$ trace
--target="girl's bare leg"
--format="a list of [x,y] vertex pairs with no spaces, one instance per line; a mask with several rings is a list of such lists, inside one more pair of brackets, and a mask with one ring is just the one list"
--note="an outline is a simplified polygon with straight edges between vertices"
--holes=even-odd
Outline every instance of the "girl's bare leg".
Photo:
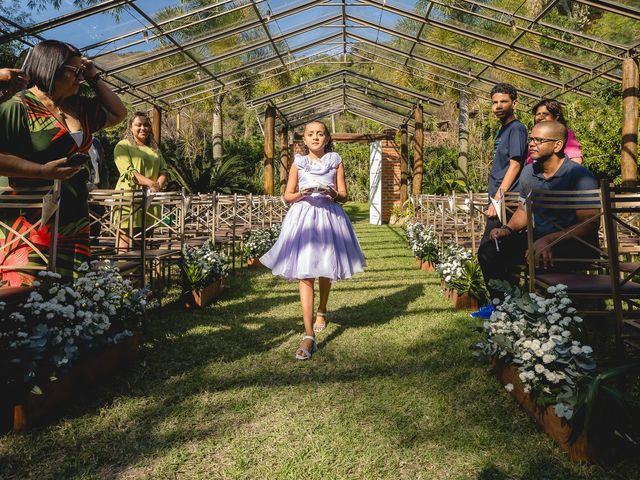
[[[304,279],[299,282],[300,297],[304,327],[306,336],[314,336],[313,325],[314,288],[314,279]],[[302,342],[301,346],[310,351],[313,347],[313,341],[306,339]],[[305,354],[299,349],[296,353],[303,355]]]
[[[318,281],[319,285],[319,300],[318,313],[327,313],[327,304],[331,286],[331,282],[329,278],[324,277],[320,277]],[[317,326],[322,326],[326,324],[326,316],[317,316],[316,320]]]

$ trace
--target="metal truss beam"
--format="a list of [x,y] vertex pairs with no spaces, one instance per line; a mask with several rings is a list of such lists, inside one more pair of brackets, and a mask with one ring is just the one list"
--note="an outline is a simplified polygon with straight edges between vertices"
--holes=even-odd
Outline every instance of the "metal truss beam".
[[[132,4],[134,0],[105,0],[98,4],[84,8],[74,12],[44,21],[28,27],[19,27],[19,30],[5,34],[0,36],[0,43],[5,43],[26,36],[34,36],[40,33],[72,22],[89,16],[116,8]],[[0,17],[3,21],[5,17]]]
[[[549,2],[531,22],[528,28],[530,28],[543,18],[551,9],[555,7],[555,6],[559,0],[550,0]],[[515,39],[510,42],[509,48],[505,48],[495,57],[491,63],[494,64],[506,53],[512,49],[513,45],[517,42],[525,35],[526,31],[521,31],[516,37]],[[486,66],[477,74],[480,76],[484,74],[490,67]],[[470,81],[469,84],[473,82]]]
[[[227,82],[224,91],[228,93],[243,87],[240,83],[252,82],[256,80],[267,80],[282,75],[281,66],[277,66],[268,68],[260,71],[250,76],[242,77],[242,78]],[[182,108],[189,105],[203,101],[214,96],[217,92],[223,90],[219,87],[213,87],[184,96],[170,101],[173,108]],[[314,60],[304,63],[300,62],[313,58],[314,56],[326,54],[336,48],[334,46],[321,52],[317,52],[295,60],[288,62],[290,66],[296,64],[294,70],[298,69],[311,64],[318,63],[318,60]],[[177,105],[186,99],[201,95],[206,95],[211,94],[207,97],[204,97],[186,104]],[[270,75],[265,74],[276,71]]]
[[627,17],[636,20],[640,20],[640,9],[635,8],[615,2],[604,0],[574,0],[580,3],[603,10],[607,11]]
[[[477,80],[484,82],[491,85],[495,84],[495,82],[491,80],[478,77],[472,73],[466,72],[458,68],[453,67],[418,56],[414,54],[412,59],[433,67],[437,68],[465,77],[472,77]],[[350,37],[363,43],[375,45],[380,49],[388,51],[397,55],[407,56],[407,54],[395,48],[386,45],[378,44],[366,38],[350,33]],[[563,84],[540,77],[536,77],[535,80],[548,85],[558,88],[563,88]],[[592,93],[582,90],[576,90],[576,93],[589,97]],[[541,96],[530,92],[527,93],[533,97],[539,97]],[[509,70],[498,66],[495,67],[503,71],[507,71]]]
[[[184,55],[188,58],[199,68],[207,75],[210,77],[210,80],[220,83],[222,85],[224,85],[220,80],[207,69],[204,69],[198,59],[191,53],[185,50],[172,36],[165,33],[164,36],[167,39],[177,47],[183,55]],[[164,33],[161,28],[157,23],[135,4],[130,5],[144,18],[149,22],[155,26],[156,30]]]
[[264,31],[272,46],[276,54],[280,60],[283,66],[286,70],[287,67],[280,53],[276,44],[273,39],[269,30],[259,10],[255,1],[251,0],[251,3],[255,12],[257,16],[260,21]]
[[[381,7],[395,14],[414,21],[423,23],[463,36],[522,54],[549,62],[564,67],[587,73],[591,71],[590,67],[574,62],[566,60],[561,60],[552,55],[504,42],[492,37],[458,27],[453,24],[431,18],[427,19],[408,11],[374,0],[358,0],[366,5]],[[456,49],[426,41],[418,38],[418,43],[470,60],[479,58]],[[372,28],[376,28],[389,34],[398,36],[411,41],[415,41],[414,37],[404,34],[400,35],[400,31],[394,34],[394,30],[389,29],[364,20]],[[494,66],[511,69],[513,73],[528,76],[537,74],[511,67],[502,64]],[[622,82],[618,77],[612,77],[608,80]],[[487,59],[481,62],[486,62],[491,63]],[[356,17],[350,17],[352,21]],[[362,23],[362,19],[357,19]]]
[[[109,50],[103,50],[96,54],[91,58],[97,58],[117,52],[144,43],[161,38],[166,34],[178,33],[183,30],[212,20],[250,7],[250,4],[246,4],[228,9],[180,26],[166,30],[162,33],[158,34],[152,34],[145,38],[120,45]],[[148,32],[154,28],[151,24],[138,29],[103,40],[80,48],[81,51],[87,52],[133,36]],[[193,10],[185,14],[174,17],[157,23],[159,26],[163,27],[180,20],[207,12],[225,5],[231,3],[235,2],[235,0],[224,0],[217,3]],[[258,3],[263,2],[267,0],[254,0]]]
[[396,96],[391,96],[386,92],[382,92],[371,87],[364,85],[356,84],[349,81],[345,83],[341,82],[337,83],[333,83],[311,92],[306,92],[287,99],[283,102],[274,103],[273,101],[269,101],[270,104],[284,110],[291,107],[310,103],[316,103],[318,98],[339,88],[343,91],[343,95],[345,98],[349,91],[357,92],[359,94],[393,105],[406,110],[412,110],[416,103]]
[[[560,82],[554,81],[533,72],[526,71],[500,64],[491,64],[490,60],[483,59],[470,53],[447,47],[420,39],[418,42],[419,44],[457,57],[483,65],[492,67],[499,70],[526,78],[535,80],[542,83],[547,83],[556,86],[563,86]],[[390,35],[410,41],[414,41],[412,36],[403,33],[389,29],[355,17],[349,17],[352,21],[360,23],[379,30]],[[583,91],[584,95],[590,95],[590,92]],[[378,48],[383,45],[377,44]]]
[[[200,66],[194,65],[186,65],[177,69],[154,76],[134,84],[135,88],[146,86],[205,67],[218,63],[263,47],[270,44],[271,40],[265,39],[206,60],[200,62]],[[324,22],[318,22],[318,23],[307,25],[277,37],[276,40],[280,40],[322,27]],[[282,57],[277,54],[266,59],[258,59],[252,62],[248,62],[233,70],[235,74],[264,63],[278,59],[282,60]],[[340,36],[336,34],[299,47],[291,51],[292,53],[311,48],[328,40],[332,40]],[[209,82],[206,80],[200,80],[198,81],[184,84],[182,89],[187,90]],[[229,75],[229,72],[225,72],[217,77],[222,78]]]
[[[419,92],[413,91],[372,77],[368,77],[362,74],[344,69],[316,77],[310,81],[304,83],[307,84],[314,84],[339,75],[343,75],[363,80],[408,96],[422,100],[427,103],[438,106],[441,106],[445,103],[441,100],[430,97]],[[296,90],[301,86],[295,85],[280,90],[273,93],[249,100],[247,104],[254,106],[264,103],[271,99]]]
[[[545,38],[601,55],[609,56],[613,58],[619,58],[619,55],[613,55],[607,52],[601,50],[597,50],[586,45],[573,42],[564,38],[535,30],[531,26],[527,28],[517,24],[513,24],[498,18],[492,17],[479,13],[479,10],[487,10],[498,14],[507,19],[519,20],[526,23],[532,23],[535,19],[531,18],[499,8],[493,5],[470,0],[465,0],[465,3],[472,6],[472,11],[459,6],[447,4],[439,0],[429,0],[431,5],[438,5],[468,15],[518,30],[518,31]],[[612,49],[620,50],[620,54],[627,49],[623,46],[609,41],[572,30],[561,28],[557,25],[546,23],[542,20],[538,20],[537,25],[556,31],[569,34],[573,37],[593,43],[594,42]]]
[[[145,64],[178,53],[182,50],[186,50],[202,46],[211,43],[215,41],[233,36],[256,27],[260,27],[260,20],[255,20],[242,25],[232,27],[203,37],[186,42],[179,48],[170,48],[144,56],[114,67],[111,71],[115,72],[119,72]],[[273,21],[304,11],[313,7],[324,0],[313,0],[304,4],[296,6],[272,16]]]
[[[171,89],[165,90],[158,92],[154,95],[154,98],[159,99],[163,99],[170,96],[209,84],[211,82],[208,78],[177,86]],[[246,69],[244,65],[235,69],[229,70],[225,74],[218,76],[221,80],[233,75],[244,72]],[[267,59],[259,60],[252,62],[254,67],[270,62],[276,59],[278,57],[270,57]],[[304,50],[316,45],[309,46],[305,45],[298,49],[300,50]],[[340,35],[338,33],[332,37],[327,37],[329,39],[336,38]],[[323,41],[318,41],[317,45],[322,45],[321,44],[328,39],[321,40]],[[282,68],[279,64],[276,68],[280,69]],[[204,90],[197,93],[202,93],[209,90]],[[225,87],[230,84],[224,83]]]

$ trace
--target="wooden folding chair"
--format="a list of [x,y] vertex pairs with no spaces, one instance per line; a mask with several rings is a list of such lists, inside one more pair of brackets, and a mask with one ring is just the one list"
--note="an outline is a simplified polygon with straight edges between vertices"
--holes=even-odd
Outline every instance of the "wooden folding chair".
[[[0,226],[7,232],[5,237],[0,240],[0,301],[11,304],[23,299],[30,290],[29,286],[17,285],[11,286],[9,280],[2,280],[13,273],[21,280],[23,276],[30,277],[36,277],[39,271],[56,271],[57,246],[59,219],[59,205],[61,189],[61,180],[55,180],[51,186],[14,188],[10,187],[0,187],[0,211],[5,213],[4,217],[16,218],[13,224],[6,223],[0,218]],[[22,265],[13,264],[12,259],[25,256],[37,256],[38,263]],[[50,240],[46,245],[42,243],[43,239],[34,238],[46,230]]]
[[186,195],[183,191],[184,211],[184,244],[194,247],[200,247],[209,239],[214,239],[215,217],[215,198],[214,194],[206,194]]
[[[533,190],[525,200],[525,208],[527,215],[527,224],[529,291],[533,292],[542,287],[543,288],[560,283],[567,285],[569,295],[579,296],[588,296],[593,287],[598,289],[601,284],[605,286],[609,284],[608,274],[596,275],[589,273],[595,270],[600,272],[608,263],[607,255],[599,245],[594,245],[586,240],[575,235],[575,231],[579,226],[596,223],[599,229],[602,216],[602,196],[601,189],[591,189],[593,190],[565,191]],[[539,273],[535,267],[534,244],[535,214],[545,216],[540,213],[543,209],[554,212],[585,210],[594,210],[595,213],[578,224],[571,227],[562,235],[546,248],[550,249],[561,242],[571,239],[584,246],[593,255],[587,258],[561,257],[554,256],[554,264],[570,264],[575,273]],[[552,222],[560,230],[564,230],[556,222]]]
[[171,266],[178,263],[182,257],[182,252],[184,244],[184,209],[185,205],[183,194],[179,192],[163,192],[151,193],[147,192],[145,206],[144,236],[140,233],[141,240],[145,245],[145,260],[149,269],[151,285],[158,293],[171,283]]
[[[640,325],[630,318],[627,324],[624,317],[632,317],[639,305],[640,293],[640,283],[636,282],[638,270],[625,275],[621,273],[623,264],[620,260],[618,236],[618,228],[632,226],[624,222],[622,215],[640,208],[640,195],[631,196],[628,192],[621,193],[603,184],[600,189],[575,191],[533,191],[526,201],[528,228],[528,256],[529,288],[532,292],[552,285],[563,284],[567,286],[567,293],[573,300],[580,315],[586,319],[612,321],[615,328],[615,357],[619,360],[624,359],[623,328],[627,325]],[[594,213],[578,224],[597,223],[599,228],[603,218],[606,235],[606,249],[599,244],[595,245],[573,234],[578,225],[571,226],[567,232],[551,244],[548,249],[570,237],[581,243],[584,250],[592,253],[592,257],[575,258],[571,257],[559,258],[554,255],[554,264],[563,263],[571,265],[572,272],[540,272],[535,268],[533,245],[534,211],[541,208],[552,210],[594,210]],[[600,308],[593,308],[593,301],[601,302]],[[613,301],[613,308],[606,308],[607,301]]]
[[[88,199],[91,236],[91,250],[92,260],[102,261],[107,260],[117,267],[122,275],[127,276],[137,277],[141,286],[145,284],[145,271],[144,250],[139,244],[136,249],[133,240],[136,236],[135,231],[135,218],[142,218],[146,193],[142,190],[123,190],[95,189],[90,191]],[[130,239],[127,243],[126,239]]]
[[609,185],[605,180],[601,183],[603,202],[603,206],[611,283],[611,290],[614,310],[616,335],[616,349],[622,356],[625,352],[624,343],[640,353],[640,262],[638,258],[640,251],[640,187],[620,187]]

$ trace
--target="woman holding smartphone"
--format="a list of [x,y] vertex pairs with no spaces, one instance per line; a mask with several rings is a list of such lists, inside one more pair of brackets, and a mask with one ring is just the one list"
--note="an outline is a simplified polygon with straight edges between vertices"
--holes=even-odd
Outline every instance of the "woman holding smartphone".
[[[73,46],[56,40],[45,40],[34,46],[25,68],[29,88],[18,93],[0,106],[0,152],[8,154],[0,157],[0,172],[8,177],[8,183],[14,187],[47,186],[52,178],[62,178],[58,237],[57,272],[70,281],[79,264],[90,259],[87,175],[86,165],[69,166],[66,159],[78,152],[87,152],[92,143],[92,132],[120,123],[126,115],[126,109],[122,102],[101,79],[97,68]],[[27,244],[20,244],[18,248],[0,255],[0,265],[13,267],[0,269],[0,287],[30,285],[33,280],[32,274],[19,268],[23,266],[42,263],[42,259]],[[0,220],[16,231],[28,231],[40,217],[25,216],[14,210],[1,210]],[[30,233],[30,241],[42,251],[46,251],[49,245],[50,233],[47,225]],[[90,98],[79,95],[80,86],[84,81],[95,91],[95,96]],[[12,230],[0,226],[0,244],[5,242]]]

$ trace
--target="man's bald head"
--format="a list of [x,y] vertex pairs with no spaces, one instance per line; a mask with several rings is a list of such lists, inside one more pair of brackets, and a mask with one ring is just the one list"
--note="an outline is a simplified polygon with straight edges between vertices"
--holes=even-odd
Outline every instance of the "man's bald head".
[[566,126],[558,121],[541,121],[534,126],[530,137],[539,137],[551,139],[558,139],[563,141],[563,146],[561,152],[563,152],[567,142],[568,135],[568,131]]

